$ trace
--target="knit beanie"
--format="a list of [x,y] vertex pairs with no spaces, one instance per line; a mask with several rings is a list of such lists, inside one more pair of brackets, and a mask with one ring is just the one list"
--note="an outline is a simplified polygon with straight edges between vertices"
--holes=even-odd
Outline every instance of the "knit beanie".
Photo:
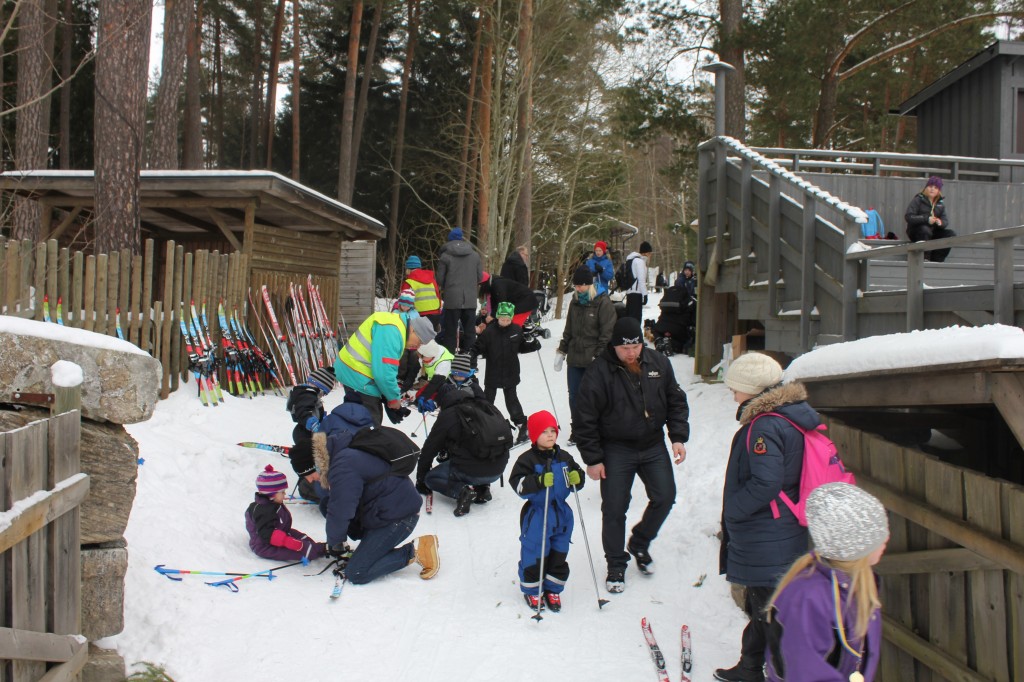
[[419,257],[415,255],[410,255],[407,259],[405,263],[405,269],[417,269],[422,267],[422,263]]
[[325,394],[329,393],[336,383],[336,379],[332,369],[327,367],[322,367],[313,370],[307,378],[306,383],[320,390]]
[[611,338],[609,343],[613,346],[619,346],[643,343],[643,335],[640,323],[636,318],[629,316],[625,316],[618,319],[614,326]]
[[514,316],[515,312],[515,307],[513,303],[506,301],[498,304],[495,317],[506,317],[510,318]]
[[425,343],[421,344],[417,351],[422,358],[435,358],[442,354],[441,346],[434,339]]
[[295,473],[301,477],[311,474],[316,470],[315,468],[312,450],[311,439],[306,438],[296,443],[291,447],[288,455],[291,461],[291,465]]
[[467,353],[460,353],[455,355],[451,365],[451,375],[457,379],[465,379],[470,377],[474,372],[470,355]]
[[409,290],[404,290],[396,300],[396,305],[402,305],[410,307],[414,307],[415,303],[415,299],[413,293]]
[[595,251],[599,248],[602,250],[603,254],[607,254],[608,250],[607,242],[600,240],[595,242],[594,247]]
[[852,561],[868,556],[882,546],[889,537],[888,517],[885,508],[879,500],[867,492],[853,485],[839,482],[824,484],[813,490],[807,499],[805,508],[809,531],[818,555],[824,558],[842,561]]
[[723,382],[730,388],[736,391],[751,395],[757,395],[778,384],[782,381],[783,371],[780,365],[773,358],[761,353],[749,352],[732,361],[727,370]]
[[542,433],[549,427],[554,427],[557,435],[559,428],[556,419],[551,413],[545,410],[541,410],[529,416],[527,425],[530,441],[535,444]]
[[572,283],[574,286],[585,285],[592,285],[594,279],[593,274],[587,266],[581,265],[575,271],[572,278]]
[[462,228],[456,227],[449,231],[447,238],[448,241],[463,240],[464,238]]
[[288,484],[287,479],[285,474],[274,470],[273,466],[268,464],[263,471],[256,477],[256,484],[258,492],[268,497],[272,497],[278,492],[287,490]]
[[925,188],[926,187],[933,186],[941,191],[943,186],[943,181],[939,176],[933,175],[928,178]]
[[639,254],[645,254],[652,253],[653,249],[650,243],[644,240],[639,247]]
[[417,316],[410,321],[409,326],[419,339],[421,343],[425,343],[434,339],[436,335],[433,325],[426,317]]

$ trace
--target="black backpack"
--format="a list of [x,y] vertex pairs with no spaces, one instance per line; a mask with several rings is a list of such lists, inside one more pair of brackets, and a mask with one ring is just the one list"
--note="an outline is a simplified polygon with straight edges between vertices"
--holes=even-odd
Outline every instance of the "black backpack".
[[486,399],[473,398],[454,405],[463,427],[463,435],[472,438],[473,444],[469,448],[477,459],[492,460],[506,455],[513,443],[513,435],[509,423],[498,409]]
[[351,440],[349,447],[374,455],[390,463],[391,469],[389,473],[375,479],[380,480],[389,476],[407,477],[415,470],[420,454],[420,447],[405,434],[397,429],[383,426],[368,426],[357,432]]
[[631,288],[636,283],[636,277],[633,271],[632,264],[637,257],[628,258],[620,264],[615,273],[616,290],[623,290]]

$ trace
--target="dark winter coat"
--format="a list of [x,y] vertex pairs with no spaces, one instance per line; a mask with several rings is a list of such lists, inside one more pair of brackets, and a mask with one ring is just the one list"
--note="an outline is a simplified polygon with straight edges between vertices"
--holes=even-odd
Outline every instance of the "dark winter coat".
[[677,278],[673,286],[684,288],[687,296],[695,299],[697,295],[696,284],[697,286],[697,279],[695,275],[688,278],[683,274],[680,274]]
[[[285,505],[276,503],[266,495],[257,492],[245,513],[246,530],[249,536],[249,546],[257,556],[278,561],[290,561],[303,558],[316,559],[323,555],[324,547],[322,543],[317,543],[302,532],[292,528],[292,515]],[[289,549],[284,546],[284,535],[302,542],[302,549]]]
[[835,571],[840,590],[840,601],[846,639],[852,648],[864,654],[863,663],[841,645],[835,623],[835,608],[832,583],[832,568],[819,560],[812,565],[809,574],[802,574],[789,583],[776,600],[768,633],[766,680],[773,682],[788,680],[805,680],[845,682],[859,665],[865,681],[870,682],[875,678],[882,647],[882,615],[876,611],[872,616],[864,639],[856,638],[856,609],[849,599],[850,578],[841,571]]
[[694,297],[689,293],[686,286],[677,285],[666,289],[659,304],[660,314],[654,328],[658,334],[668,334],[683,340],[687,339],[689,332],[687,328],[693,324],[696,303]]
[[670,362],[664,355],[644,346],[641,353],[639,375],[632,375],[618,359],[613,347],[607,346],[605,350],[589,367],[583,377],[576,396],[577,416],[573,430],[581,457],[589,467],[605,460],[604,446],[613,443],[636,449],[644,449],[664,441],[666,425],[671,442],[686,443],[689,435],[687,398],[677,382]]
[[537,297],[529,287],[507,278],[500,277],[491,277],[489,281],[481,286],[481,294],[488,296],[489,312],[493,317],[496,313],[498,305],[503,302],[510,302],[514,305],[515,315],[536,310],[539,304]]
[[[945,206],[942,195],[938,195],[934,206],[929,198],[923,193],[918,193],[911,201],[906,210],[905,219],[907,227],[907,232],[911,239],[916,238],[911,234],[918,233],[931,240],[933,230],[950,228]],[[929,225],[928,219],[933,216],[941,220],[941,225]]]
[[[566,481],[567,472],[575,470],[580,473],[580,483],[576,486],[577,492],[584,486],[586,477],[583,470],[567,451],[563,450],[556,445],[552,450],[542,450],[535,445],[518,457],[509,476],[509,483],[519,496],[526,500],[521,511],[521,525],[530,509],[543,513],[545,496],[549,494],[549,529],[562,524],[571,527],[573,520],[572,508],[566,500],[572,492]],[[539,482],[538,475],[547,471],[553,472],[553,483],[548,494]]]
[[590,300],[584,304],[579,302],[579,293],[574,293],[570,301],[562,338],[557,350],[566,355],[566,363],[572,367],[588,367],[605,348],[610,340],[617,317],[614,307],[607,294],[596,295],[596,284],[589,289]]
[[500,476],[503,472],[510,456],[507,450],[503,457],[487,460],[479,458],[474,454],[474,436],[466,431],[460,415],[454,406],[465,401],[478,400],[487,401],[478,385],[473,383],[458,388],[451,384],[445,385],[439,393],[437,401],[440,409],[437,419],[431,426],[429,435],[423,445],[416,475],[416,481],[423,481],[437,456],[443,452],[447,452],[451,461],[451,466],[468,476],[477,477]]
[[611,282],[614,278],[615,272],[614,266],[607,252],[600,257],[592,254],[586,261],[586,266],[594,275],[594,285],[599,295],[607,292]]
[[305,384],[300,384],[290,391],[286,404],[286,408],[291,415],[294,422],[304,426],[309,416],[315,416],[319,420],[323,419],[325,412],[322,399],[323,395],[319,389]]
[[484,382],[486,387],[510,388],[520,384],[520,367],[519,354],[531,353],[540,350],[540,342],[535,338],[526,336],[519,325],[511,324],[503,328],[496,320],[487,326],[477,337],[473,347],[472,354],[486,359]]
[[483,272],[482,262],[478,253],[470,243],[463,240],[453,240],[448,242],[439,250],[439,260],[436,272],[436,280],[442,291],[442,298],[444,306],[451,309],[476,309],[478,284],[482,278]]
[[390,463],[375,455],[350,447],[351,440],[357,431],[373,424],[372,416],[364,406],[352,403],[343,403],[324,420],[329,428],[313,437],[314,458],[321,475],[321,484],[330,496],[326,504],[326,529],[328,545],[333,546],[350,539],[360,539],[365,531],[383,527],[417,513],[422,503],[421,497],[408,477],[390,475]]
[[784,419],[768,416],[759,419],[751,426],[753,418],[761,413],[778,412],[805,429],[813,429],[820,424],[819,415],[806,403],[806,391],[801,384],[788,384],[767,391],[743,404],[739,411],[740,427],[733,439],[724,482],[722,523],[723,531],[723,555],[720,570],[730,582],[750,586],[774,587],[795,559],[807,551],[808,533],[784,504],[778,504],[780,517],[775,519],[769,505],[783,490],[794,502],[799,500],[799,485],[803,461],[803,435]]
[[510,279],[523,285],[529,287],[529,269],[522,256],[517,250],[513,250],[505,260],[499,273],[502,278]]

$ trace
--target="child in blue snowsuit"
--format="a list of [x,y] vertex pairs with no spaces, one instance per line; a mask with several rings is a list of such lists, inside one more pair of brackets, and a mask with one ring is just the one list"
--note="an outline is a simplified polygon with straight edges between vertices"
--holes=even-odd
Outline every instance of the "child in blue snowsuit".
[[[543,600],[551,612],[558,612],[561,607],[560,595],[570,574],[567,558],[574,522],[573,512],[567,501],[572,486],[582,488],[584,481],[583,471],[570,454],[557,446],[558,426],[553,414],[546,411],[539,411],[528,418],[527,427],[533,447],[520,456],[514,465],[509,481],[514,490],[527,501],[521,510],[520,527],[521,556],[519,564],[520,587],[527,603],[533,610],[538,608],[540,588],[543,587]],[[542,546],[545,554],[543,584],[541,585],[540,566]],[[544,510],[546,497],[548,502],[547,518],[545,527]]]

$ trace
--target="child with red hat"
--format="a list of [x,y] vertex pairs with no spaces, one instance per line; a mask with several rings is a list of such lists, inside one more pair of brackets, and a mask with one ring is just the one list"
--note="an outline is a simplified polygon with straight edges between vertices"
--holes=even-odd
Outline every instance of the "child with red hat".
[[607,292],[614,277],[615,269],[608,252],[608,246],[606,242],[602,241],[597,241],[594,246],[593,254],[585,261],[586,267],[593,273],[594,279],[594,285],[596,293],[595,297]]
[[[556,420],[550,412],[542,410],[529,416],[527,426],[532,447],[517,459],[509,479],[511,487],[526,501],[521,513],[521,558],[518,566],[521,592],[531,609],[539,609],[541,593],[548,610],[558,612],[561,608],[560,596],[569,575],[567,556],[574,523],[573,512],[567,501],[570,492],[583,486],[585,479],[582,469],[569,453],[559,448],[556,442],[559,430]],[[544,575],[540,576],[542,560]]]
[[272,465],[268,465],[256,478],[257,491],[254,499],[245,512],[246,528],[249,533],[249,546],[257,556],[278,561],[314,560],[325,554],[325,544],[313,540],[305,534],[292,528],[292,517],[284,502],[288,485],[286,475],[274,469]]

